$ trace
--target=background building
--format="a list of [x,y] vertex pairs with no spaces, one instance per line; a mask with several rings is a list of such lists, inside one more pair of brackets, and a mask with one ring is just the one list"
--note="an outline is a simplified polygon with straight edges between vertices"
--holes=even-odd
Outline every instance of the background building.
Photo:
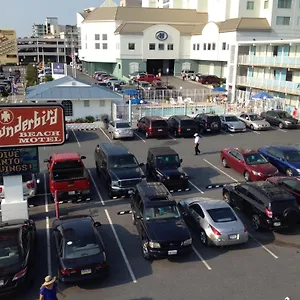
[[18,62],[18,58],[17,53],[18,55],[17,46],[17,42],[16,33],[14,30],[4,29],[0,29],[0,65],[16,65]]

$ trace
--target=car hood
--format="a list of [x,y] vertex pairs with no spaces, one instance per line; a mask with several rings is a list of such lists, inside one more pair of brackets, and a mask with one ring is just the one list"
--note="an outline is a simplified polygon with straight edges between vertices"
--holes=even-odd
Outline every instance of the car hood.
[[157,168],[157,171],[164,175],[165,176],[175,175],[179,175],[183,174],[183,171],[179,169],[161,169]]
[[251,123],[259,125],[268,125],[269,123],[267,121],[263,120],[254,120],[249,122],[251,122]]
[[149,237],[152,241],[160,242],[177,241],[183,241],[187,239],[191,238],[189,231],[184,221],[182,220],[161,220],[157,221],[151,221],[145,222],[146,229]]
[[228,124],[226,125],[231,126],[235,128],[241,128],[245,127],[245,125],[242,121],[238,121],[230,122],[232,121],[227,122],[227,121],[223,123]]
[[143,174],[143,172],[140,167],[135,167],[133,168],[124,168],[114,169],[110,169],[109,172],[112,178],[115,178],[112,180],[121,180],[131,178],[141,178],[141,177]]
[[273,164],[267,163],[265,164],[260,164],[254,165],[250,165],[251,169],[257,172],[259,172],[265,174],[272,174],[276,173],[277,169],[277,168],[272,165]]
[[298,123],[298,120],[294,118],[280,118],[281,121],[286,121],[294,123]]

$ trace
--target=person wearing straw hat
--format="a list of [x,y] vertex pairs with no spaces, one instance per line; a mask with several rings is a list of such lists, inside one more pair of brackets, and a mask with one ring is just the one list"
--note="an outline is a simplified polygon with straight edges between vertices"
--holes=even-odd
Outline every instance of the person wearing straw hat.
[[57,295],[57,294],[61,294],[65,299],[67,298],[65,294],[58,288],[56,281],[56,277],[53,277],[48,275],[48,276],[45,277],[45,280],[41,287],[40,292],[40,300],[58,300]]
[[194,143],[195,155],[197,155],[201,153],[200,149],[199,151],[200,138],[198,133],[195,133],[194,136],[195,138]]

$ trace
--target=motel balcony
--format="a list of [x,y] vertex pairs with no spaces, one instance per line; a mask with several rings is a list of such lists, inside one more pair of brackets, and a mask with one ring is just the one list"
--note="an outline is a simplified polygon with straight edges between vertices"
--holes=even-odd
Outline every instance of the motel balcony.
[[239,55],[238,58],[238,63],[239,65],[260,66],[275,67],[294,68],[300,68],[300,57],[292,57],[280,55],[281,56],[265,56],[243,55]]
[[300,83],[294,82],[284,81],[274,80],[270,79],[253,77],[241,76],[237,76],[237,79],[236,84],[242,86],[243,86],[260,89],[268,91],[272,91],[281,93],[297,95],[300,96]]

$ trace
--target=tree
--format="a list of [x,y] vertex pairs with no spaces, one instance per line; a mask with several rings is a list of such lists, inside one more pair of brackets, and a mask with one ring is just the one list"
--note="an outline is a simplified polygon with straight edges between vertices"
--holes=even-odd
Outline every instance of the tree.
[[32,64],[30,64],[27,66],[26,73],[26,86],[32,86],[37,84],[38,80],[38,71],[36,66]]
[[44,79],[45,82],[49,82],[54,80],[54,78],[50,75],[46,75]]

